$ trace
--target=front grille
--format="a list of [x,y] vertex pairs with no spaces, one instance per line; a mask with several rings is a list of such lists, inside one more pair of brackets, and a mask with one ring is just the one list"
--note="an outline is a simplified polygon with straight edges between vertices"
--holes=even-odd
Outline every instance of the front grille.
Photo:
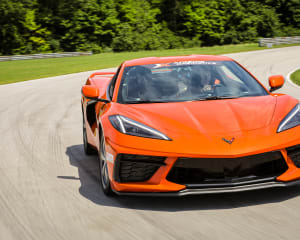
[[280,151],[275,151],[254,155],[235,158],[178,158],[168,175],[167,180],[177,183],[186,185],[193,184],[203,184],[205,185],[210,184],[215,186],[236,183],[248,181],[256,181],[259,179],[274,178],[280,175],[287,170],[287,166],[285,160],[284,160]]
[[114,175],[114,179],[119,182],[141,182],[149,180],[154,174],[158,169],[161,166],[165,165],[164,160],[165,162],[166,157],[152,156],[141,155],[123,154],[119,154],[116,160],[115,164]]
[[297,145],[290,147],[286,149],[287,151],[288,156],[289,156],[297,167],[300,168],[300,144],[298,145]]

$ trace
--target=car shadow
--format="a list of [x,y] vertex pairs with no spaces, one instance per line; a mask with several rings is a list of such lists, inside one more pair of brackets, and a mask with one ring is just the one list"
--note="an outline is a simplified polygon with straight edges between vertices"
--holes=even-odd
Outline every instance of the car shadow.
[[173,212],[180,211],[230,209],[245,207],[253,205],[257,205],[273,203],[279,203],[296,197],[300,195],[300,185],[293,186],[288,188],[276,188],[234,193],[226,193],[188,196],[180,197],[146,197],[122,196],[108,197],[103,194],[99,182],[99,169],[97,156],[86,156],[83,149],[83,145],[74,145],[66,148],[66,153],[69,158],[70,164],[78,168],[79,178],[70,176],[59,176],[57,177],[63,180],[80,180],[81,185],[78,192],[84,197],[96,204],[111,207],[137,209],[141,210],[162,211]]

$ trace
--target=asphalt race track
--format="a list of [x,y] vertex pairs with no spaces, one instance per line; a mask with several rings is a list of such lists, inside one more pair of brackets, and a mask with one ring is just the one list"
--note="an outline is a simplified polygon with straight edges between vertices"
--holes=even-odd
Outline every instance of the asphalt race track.
[[[161,198],[119,197],[111,199],[103,195],[98,184],[98,163],[96,157],[88,157],[83,153],[80,96],[80,88],[90,73],[86,72],[0,86],[0,239],[6,240],[13,239],[32,240],[51,239],[156,239],[212,239],[264,239],[300,239],[300,185],[289,188],[261,190],[248,192],[212,195],[193,196],[181,198]],[[300,66],[300,46],[278,49],[274,49],[227,55],[242,63],[267,86],[267,76],[275,74],[285,75]],[[300,89],[287,82],[278,92],[288,93],[300,99]]]

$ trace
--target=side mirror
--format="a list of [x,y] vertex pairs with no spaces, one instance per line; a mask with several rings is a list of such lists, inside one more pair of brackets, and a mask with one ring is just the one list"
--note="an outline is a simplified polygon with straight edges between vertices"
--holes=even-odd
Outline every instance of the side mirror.
[[285,81],[283,76],[281,75],[274,75],[269,77],[269,82],[270,90],[268,91],[272,92],[282,87],[284,83],[284,81]]
[[90,85],[84,85],[82,88],[82,93],[86,98],[91,100],[98,101],[106,103],[108,103],[111,101],[104,99],[98,98],[99,96],[99,89],[97,87]]
[[89,85],[86,85],[82,87],[82,93],[85,97],[90,98],[98,98],[99,94],[99,89],[97,87]]

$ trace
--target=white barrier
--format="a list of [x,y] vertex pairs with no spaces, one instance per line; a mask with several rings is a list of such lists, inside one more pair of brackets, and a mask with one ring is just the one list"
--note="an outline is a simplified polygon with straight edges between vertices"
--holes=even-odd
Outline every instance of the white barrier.
[[31,59],[36,59],[53,58],[70,57],[77,56],[81,56],[92,55],[92,52],[65,52],[63,53],[51,53],[39,54],[21,55],[4,56],[0,56],[0,62],[5,61],[26,60]]
[[299,43],[300,43],[300,36],[296,36],[292,37],[281,37],[269,38],[265,38],[259,39],[259,46],[261,47],[263,46],[272,47],[272,45],[290,44]]

